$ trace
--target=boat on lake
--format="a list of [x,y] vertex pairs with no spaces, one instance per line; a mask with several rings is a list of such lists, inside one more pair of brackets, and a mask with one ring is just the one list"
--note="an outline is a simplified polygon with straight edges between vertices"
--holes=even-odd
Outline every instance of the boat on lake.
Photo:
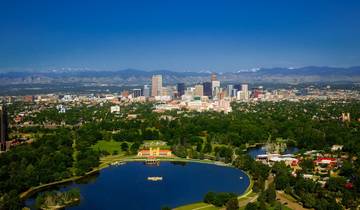
[[123,165],[127,163],[123,161],[117,161],[112,163],[109,165],[116,166]]
[[163,179],[163,177],[148,177],[147,180],[152,181],[162,181]]

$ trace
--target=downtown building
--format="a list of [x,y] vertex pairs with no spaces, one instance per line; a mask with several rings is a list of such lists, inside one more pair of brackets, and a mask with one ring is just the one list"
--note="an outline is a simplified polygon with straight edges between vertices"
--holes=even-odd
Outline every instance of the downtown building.
[[132,94],[133,98],[136,98],[142,96],[142,90],[140,89],[133,89]]
[[203,85],[199,84],[197,85],[195,85],[194,90],[194,96],[200,97],[203,96],[204,90]]
[[212,96],[212,83],[210,82],[204,82],[203,85],[203,94],[204,96],[208,96],[210,99]]
[[143,96],[146,97],[146,98],[151,96],[150,89],[149,85],[144,85],[143,89],[142,93],[143,91]]
[[177,91],[178,97],[180,97],[184,95],[185,93],[185,84],[183,83],[178,83],[177,86]]
[[8,138],[8,119],[6,107],[4,105],[0,105],[0,151],[6,151],[6,142]]
[[156,96],[161,96],[162,94],[163,89],[162,84],[162,75],[154,75],[152,78],[152,87],[151,96],[155,97]]

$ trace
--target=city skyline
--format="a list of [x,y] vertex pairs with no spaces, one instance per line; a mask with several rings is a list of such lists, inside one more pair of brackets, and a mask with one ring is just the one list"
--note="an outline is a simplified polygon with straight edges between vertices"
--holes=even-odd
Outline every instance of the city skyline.
[[90,2],[80,1],[75,2],[65,1],[56,3],[45,1],[30,2],[8,1],[1,4],[0,12],[0,71],[10,71],[31,70],[36,71],[66,68],[79,69],[114,70],[130,68],[147,70],[166,69],[177,71],[209,71],[224,72],[263,67],[299,67],[311,65],[324,66],[360,66],[360,16],[358,12],[360,5],[359,1],[348,1],[344,4],[337,1],[302,1],[295,2],[279,1],[275,2],[261,1],[244,2],[230,1],[223,3],[212,1],[185,1],[168,3],[164,1],[147,2],[111,1],[104,3],[97,1]]

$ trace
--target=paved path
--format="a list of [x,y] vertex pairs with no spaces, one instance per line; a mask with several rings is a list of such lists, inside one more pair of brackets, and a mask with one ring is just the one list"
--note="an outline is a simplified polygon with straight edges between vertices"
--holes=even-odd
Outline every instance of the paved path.
[[198,210],[206,208],[213,206],[214,205],[210,205],[209,203],[209,205],[195,208],[191,210]]
[[254,195],[253,197],[249,197],[245,200],[243,200],[239,201],[239,207],[241,207],[245,206],[249,203],[254,202],[257,200],[258,196],[258,194]]

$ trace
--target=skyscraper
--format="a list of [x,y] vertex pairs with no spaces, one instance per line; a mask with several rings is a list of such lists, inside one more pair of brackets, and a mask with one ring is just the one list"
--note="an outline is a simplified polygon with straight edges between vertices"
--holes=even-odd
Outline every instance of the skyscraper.
[[143,92],[143,96],[148,97],[150,97],[150,90],[149,85],[144,85]]
[[227,92],[228,90],[228,97],[232,97],[233,95],[232,96],[234,87],[233,85],[228,85]]
[[212,84],[212,96],[214,97],[218,96],[217,95],[220,91],[220,81],[215,80],[211,82]]
[[5,151],[6,149],[6,141],[8,137],[8,119],[7,114],[6,107],[2,105],[0,105],[0,151]]
[[243,98],[244,100],[248,100],[249,98],[248,84],[242,84],[241,89],[243,94]]
[[235,90],[236,88],[239,92],[241,89],[241,85],[239,84],[235,84],[234,87]]
[[162,94],[162,75],[154,75],[152,78],[152,89],[151,96],[161,96]]
[[203,85],[199,84],[197,85],[195,85],[194,96],[203,96],[203,94],[204,90]]
[[179,98],[180,97],[185,94],[185,84],[183,83],[178,83],[177,86],[177,90]]
[[210,82],[204,82],[203,85],[203,95],[206,96],[211,97],[212,95],[212,83]]

